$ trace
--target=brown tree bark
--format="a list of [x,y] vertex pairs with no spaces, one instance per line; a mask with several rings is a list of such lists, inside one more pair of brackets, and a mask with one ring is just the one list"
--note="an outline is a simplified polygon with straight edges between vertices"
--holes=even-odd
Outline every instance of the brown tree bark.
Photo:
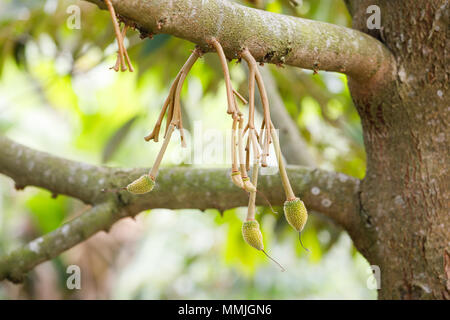
[[[448,57],[449,3],[443,0],[421,1],[351,1],[354,28],[374,36],[386,45],[396,59],[396,76],[392,79],[374,79],[370,82],[353,81],[350,77],[348,82],[353,99],[362,121],[367,158],[367,172],[361,186],[361,211],[362,221],[361,230],[365,237],[352,237],[356,246],[371,263],[381,268],[381,287],[379,299],[450,299],[450,226],[449,203],[449,137]],[[368,30],[366,23],[368,15],[365,10],[373,3],[381,8],[381,30]]]

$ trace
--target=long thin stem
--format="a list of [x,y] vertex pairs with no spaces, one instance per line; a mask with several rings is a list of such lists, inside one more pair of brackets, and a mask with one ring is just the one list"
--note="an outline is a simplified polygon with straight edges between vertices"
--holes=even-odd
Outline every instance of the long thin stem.
[[186,146],[184,137],[181,114],[180,97],[181,91],[185,78],[196,61],[202,54],[201,49],[196,48],[192,53],[180,70],[171,86],[169,92],[154,128],[152,132],[144,138],[147,142],[152,139],[157,143],[161,126],[164,116],[167,111],[167,121],[164,137],[166,137],[170,124],[174,123],[180,131],[182,146]]
[[254,129],[254,125],[255,105],[255,70],[253,67],[249,69],[248,85],[249,91],[249,116],[248,123],[249,129]]
[[227,113],[230,114],[237,113],[236,108],[234,104],[233,93],[228,66],[225,54],[224,53],[223,49],[219,42],[214,38],[210,40],[210,44],[214,47],[219,57],[224,75],[227,97],[228,104]]
[[170,141],[171,136],[175,128],[175,124],[170,124],[169,127],[166,137],[164,139],[163,144],[154,163],[152,168],[149,173],[150,179],[151,177],[154,181],[155,180],[163,157],[168,145]]
[[289,181],[282,156],[281,149],[279,144],[279,140],[275,129],[272,126],[271,131],[274,147],[277,159],[280,172],[280,176],[282,180],[283,187],[286,195],[287,200],[292,200],[296,198]]
[[239,162],[241,173],[243,179],[247,177],[247,173],[245,163],[245,158],[244,154],[245,154],[243,139],[244,118],[242,117],[243,116],[239,117],[238,138],[238,146],[239,158]]
[[[256,191],[250,192],[248,207],[247,216],[247,221],[250,220],[254,220],[255,218],[256,207],[255,203],[256,199],[256,192],[258,191],[254,190]],[[253,165],[252,180],[253,185],[257,188],[258,177],[259,165],[258,160],[256,160]]]
[[237,150],[236,136],[237,122],[238,120],[236,116],[233,120],[232,129],[231,143],[232,161],[232,171],[235,172],[239,170],[237,164],[238,160],[237,157],[237,153],[236,148]]
[[[133,68],[127,51],[123,42],[122,42],[123,48],[123,50],[126,62],[128,66],[129,71],[132,72],[134,71],[134,68]],[[129,27],[126,25],[124,25],[124,27],[122,31],[122,41],[123,41],[124,37],[125,39],[126,33]]]
[[268,99],[263,80],[255,61],[252,55],[251,56],[255,64],[255,77],[257,82],[261,97],[263,107],[265,123],[266,128],[264,144],[263,153],[263,158],[265,163],[266,158],[269,154],[269,145],[271,142],[271,136],[268,130],[270,130],[272,125],[270,114],[269,104]]
[[181,105],[180,100],[181,90],[184,82],[189,72],[194,64],[201,55],[201,52],[199,48],[196,48],[192,53],[182,68],[181,72],[174,94],[174,108],[173,113],[174,115],[171,121],[180,131],[181,141],[183,147],[185,147],[185,141],[183,131],[181,112]]
[[[125,72],[126,68],[124,61],[124,52],[123,41],[119,25],[114,8],[110,0],[105,0],[105,2],[110,13],[118,45],[118,51],[119,65],[121,66],[121,70]],[[118,71],[118,67],[117,70],[114,66],[114,71]]]
[[232,90],[233,90],[234,95],[240,99],[243,104],[248,104],[248,102],[238,91],[233,88]]
[[[263,107],[264,119],[265,126],[270,130],[272,124],[270,116],[270,112],[268,99],[262,77],[258,68],[257,63],[253,56],[251,54],[248,49],[244,49],[241,53],[242,58],[246,61],[249,67],[249,71],[250,75],[254,75],[259,89]],[[267,166],[267,157],[269,154],[269,145],[271,142],[271,135],[265,130],[264,141],[261,135],[260,137],[260,141],[263,146],[262,148],[263,152],[262,157],[262,166]],[[249,83],[250,86],[250,80]]]
[[[161,125],[169,105],[173,104],[173,95],[181,74],[181,70],[180,70],[170,88],[169,93],[165,101],[162,109],[153,130],[149,135],[144,138],[147,142],[153,139],[156,142],[158,142]],[[171,122],[169,121],[168,125]]]
[[259,150],[258,147],[259,146],[256,135],[256,131],[255,129],[251,129],[250,131],[249,129],[249,137],[251,141],[251,144],[253,148],[253,154],[254,158],[255,158],[259,159],[261,155]]

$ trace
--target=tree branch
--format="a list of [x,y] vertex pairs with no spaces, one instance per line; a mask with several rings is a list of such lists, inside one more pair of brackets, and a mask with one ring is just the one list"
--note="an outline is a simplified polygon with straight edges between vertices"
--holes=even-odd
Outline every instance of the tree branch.
[[118,213],[118,207],[112,200],[95,206],[91,209],[73,220],[52,232],[38,238],[32,241],[28,244],[14,251],[10,254],[0,259],[0,280],[7,279],[13,282],[22,282],[26,274],[36,266],[45,261],[52,259],[98,232],[102,230],[108,231],[112,224],[122,217]]
[[[210,208],[221,210],[247,205],[248,197],[247,193],[233,185],[229,178],[229,171],[225,169],[169,168],[161,169],[154,191],[146,195],[136,196],[124,191],[116,192],[103,192],[102,189],[119,189],[148,171],[148,169],[121,169],[95,166],[69,160],[31,149],[15,142],[4,136],[0,136],[0,172],[11,177],[23,188],[30,185],[44,188],[56,194],[64,194],[77,198],[94,205],[92,209],[58,229],[33,241],[0,260],[0,280],[6,278],[15,281],[20,281],[25,273],[38,264],[54,257],[102,230],[107,231],[113,223],[124,217],[133,216],[146,209],[159,208],[179,209],[184,208],[197,208],[203,210]],[[288,172],[295,193],[302,198],[309,210],[322,212],[349,231],[356,230],[360,225],[358,193],[360,181],[343,174],[296,166],[290,166]],[[284,194],[278,174],[261,176],[258,181],[259,189],[273,205],[283,205]],[[266,205],[265,200],[258,197],[257,205]]]
[[[394,61],[391,54],[383,44],[374,38],[362,32],[332,24],[273,13],[247,7],[225,0],[154,0],[150,1],[112,0],[114,7],[123,20],[136,27],[144,34],[166,33],[188,40],[201,46],[204,51],[210,51],[207,41],[213,37],[219,40],[228,58],[236,59],[243,48],[248,48],[257,61],[277,64],[282,63],[308,69],[334,71],[344,73],[357,80],[367,80],[378,73],[378,80],[390,75]],[[85,0],[96,4],[105,10],[105,4],[100,0]]]

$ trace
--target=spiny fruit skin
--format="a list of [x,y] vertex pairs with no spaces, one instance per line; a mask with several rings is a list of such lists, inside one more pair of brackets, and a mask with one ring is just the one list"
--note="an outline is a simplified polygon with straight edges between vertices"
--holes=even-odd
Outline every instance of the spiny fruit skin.
[[142,175],[142,176],[128,185],[126,189],[131,193],[136,194],[144,194],[150,192],[153,188],[155,184],[155,180],[151,179],[149,175]]
[[298,198],[293,199],[285,201],[284,206],[284,212],[286,219],[291,226],[296,230],[301,233],[306,223],[308,216],[307,211],[303,202]]
[[263,239],[262,234],[260,230],[259,223],[255,220],[247,220],[249,221],[245,221],[242,227],[242,234],[244,239],[249,245],[258,250],[264,250]]
[[231,178],[233,183],[240,188],[244,188],[244,183],[242,179],[241,172],[239,171],[233,171],[231,174]]

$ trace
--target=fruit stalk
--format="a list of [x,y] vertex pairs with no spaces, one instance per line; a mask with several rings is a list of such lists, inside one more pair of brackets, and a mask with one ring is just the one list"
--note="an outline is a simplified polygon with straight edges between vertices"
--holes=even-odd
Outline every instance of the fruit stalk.
[[[107,7],[110,13],[113,24],[114,29],[118,45],[118,54],[119,64],[121,68],[121,71],[125,71],[128,69],[127,68],[124,61],[124,51],[123,40],[118,21],[116,15],[115,10],[110,0],[104,0]],[[115,66],[116,67],[113,67],[115,71],[119,71],[119,68]]]
[[228,105],[227,112],[229,114],[233,114],[237,113],[235,102],[233,96],[233,89],[231,83],[229,71],[225,54],[224,53],[223,49],[219,42],[214,38],[209,41],[209,42],[215,49],[219,57],[224,75]]
[[158,154],[154,164],[152,168],[149,173],[150,179],[155,180],[158,173],[159,167],[160,165],[165,152],[170,141],[170,139],[175,127],[175,125],[171,123],[168,130],[166,137],[164,139],[163,144]]
[[281,149],[279,144],[279,140],[275,129],[272,126],[270,129],[276,156],[277,157],[279,169],[284,191],[285,191],[286,197],[288,201],[293,200],[296,198],[296,197],[293,191],[287,174],[282,156]]
[[247,216],[246,220],[253,220],[255,219],[256,207],[256,203],[255,205],[256,200],[257,184],[258,180],[259,162],[260,161],[256,160],[253,165],[252,176],[252,183],[255,187],[255,190],[251,192],[250,193],[248,207]]

